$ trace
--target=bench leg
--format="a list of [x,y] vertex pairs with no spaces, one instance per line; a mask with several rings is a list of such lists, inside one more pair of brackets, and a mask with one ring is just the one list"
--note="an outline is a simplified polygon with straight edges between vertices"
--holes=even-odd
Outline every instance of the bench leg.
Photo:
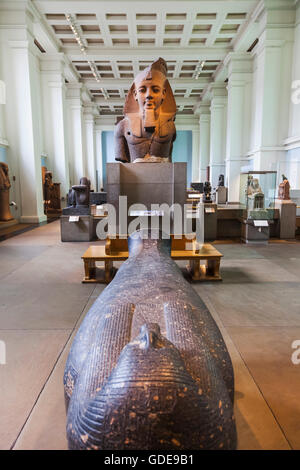
[[84,269],[85,275],[84,280],[86,281],[90,280],[90,264],[88,259],[84,259]]
[[215,259],[213,260],[207,260],[206,263],[206,273],[209,277],[210,276],[218,278],[220,277],[220,259]]
[[105,265],[105,282],[108,283],[112,280],[113,265],[113,261],[109,260],[106,260],[104,261]]
[[202,273],[200,264],[200,260],[189,260],[189,262],[188,269],[192,277],[192,279],[196,281],[201,279],[202,277]]

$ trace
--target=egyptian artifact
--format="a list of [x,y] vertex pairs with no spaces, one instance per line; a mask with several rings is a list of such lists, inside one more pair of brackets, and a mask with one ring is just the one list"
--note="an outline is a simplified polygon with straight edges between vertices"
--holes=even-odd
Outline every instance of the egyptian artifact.
[[249,209],[251,210],[264,209],[264,194],[260,186],[258,178],[254,178],[250,174],[248,182],[247,193],[249,201]]
[[81,177],[79,185],[73,185],[68,195],[68,205],[71,206],[79,207],[84,206],[89,206],[90,196],[90,180],[86,177]]
[[64,384],[67,415],[67,436],[69,449],[120,450],[149,450],[172,449],[180,450],[213,449],[236,449],[236,428],[233,414],[234,380],[231,360],[218,327],[203,302],[187,281],[183,277],[179,268],[171,258],[170,240],[164,240],[161,235],[155,239],[145,239],[149,232],[137,231],[128,238],[129,258],[121,267],[113,280],[99,296],[85,317],[73,342],[64,372]]
[[223,187],[224,185],[224,175],[222,174],[219,175],[218,183],[218,187]]
[[117,124],[115,131],[115,160],[122,162],[170,162],[172,153],[173,142],[176,137],[176,131],[174,122],[176,111],[176,103],[169,83],[167,79],[167,64],[161,57],[142,72],[137,75],[132,86],[127,95],[124,108],[124,113],[125,117]]
[[208,181],[204,183],[204,193],[203,202],[207,203],[212,202],[211,195],[211,185]]
[[286,175],[282,175],[283,181],[279,184],[278,195],[278,199],[285,200],[290,200],[290,185],[288,179],[284,176]]
[[0,162],[0,221],[5,222],[14,219],[10,211],[9,200],[9,190],[11,186],[9,178],[9,173],[8,166],[5,162]]
[[44,205],[44,210],[45,214],[56,212],[61,212],[60,189],[60,183],[53,183],[52,171],[45,170],[43,176],[44,180],[43,181]]

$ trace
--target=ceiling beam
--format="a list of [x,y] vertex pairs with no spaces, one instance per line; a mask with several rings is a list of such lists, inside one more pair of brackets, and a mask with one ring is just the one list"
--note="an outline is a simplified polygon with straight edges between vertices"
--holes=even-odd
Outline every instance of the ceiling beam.
[[[125,100],[121,98],[110,98],[106,100],[103,98],[98,97],[94,97],[93,102],[97,104],[98,105],[107,106],[111,105],[116,106],[122,106],[123,108]],[[197,103],[198,97],[183,98],[179,98],[175,97],[175,99],[177,106],[186,106],[193,105]]]
[[[91,89],[110,88],[115,89],[122,88],[129,89],[133,83],[133,79],[120,79],[108,78],[110,79],[101,78],[101,82],[97,84],[96,80],[81,80],[87,88]],[[207,79],[203,78],[203,79],[199,78],[198,80],[188,79],[170,79],[169,81],[171,86],[173,90],[176,88],[184,89],[182,88],[204,88],[207,84],[211,82],[211,80],[207,78]]]
[[185,60],[196,60],[200,61],[205,60],[223,60],[230,51],[232,51],[232,48],[216,47],[209,48],[203,47],[174,48],[174,49],[164,47],[158,48],[144,48],[140,47],[134,48],[118,48],[120,47],[107,48],[99,46],[94,49],[90,46],[85,55],[82,54],[78,46],[74,44],[74,46],[63,47],[62,52],[66,53],[71,61],[77,61],[88,60],[95,61],[99,60],[106,61],[117,60],[121,61],[132,60],[154,60],[162,56],[166,61],[171,60],[176,60],[180,59]]

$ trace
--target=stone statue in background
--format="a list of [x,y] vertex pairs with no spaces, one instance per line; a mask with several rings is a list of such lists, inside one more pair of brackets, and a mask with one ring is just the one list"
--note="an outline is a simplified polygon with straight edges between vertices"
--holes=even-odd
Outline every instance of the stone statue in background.
[[211,190],[212,190],[210,182],[209,183],[208,181],[204,183],[204,191],[203,202],[206,203],[210,203],[212,202],[211,195]]
[[290,200],[290,185],[288,180],[285,175],[282,175],[283,181],[279,184],[278,195],[278,199],[285,200]]
[[69,192],[69,199],[70,205],[77,207],[85,206],[89,206],[90,196],[90,180],[86,177],[82,177],[80,180],[79,185],[73,185],[72,188]]
[[236,429],[233,415],[234,379],[231,361],[222,336],[215,322],[200,297],[183,277],[181,271],[171,257],[171,240],[162,239],[161,232],[155,235],[155,239],[144,238],[150,234],[139,230],[128,239],[129,258],[121,267],[113,280],[99,296],[85,317],[73,342],[64,372],[64,383],[67,412],[67,434],[69,449],[120,450],[159,450],[236,449]]
[[4,162],[0,162],[0,221],[3,222],[14,220],[10,210],[9,202],[10,204],[9,195],[9,190],[11,186],[10,182],[9,175],[8,165]]
[[44,181],[43,182],[44,204],[44,213],[48,215],[51,214],[59,214],[61,211],[60,187],[60,183],[53,183],[52,172],[47,170],[43,172]]
[[90,180],[86,177],[81,177],[80,180],[79,185],[73,185],[71,189],[69,190],[67,198],[67,202],[68,206],[63,209],[63,215],[90,215],[90,185],[91,187]]
[[260,186],[258,178],[253,178],[253,176],[249,175],[247,192],[249,204],[248,210],[253,210],[264,209],[264,194]]
[[221,174],[220,173],[218,183],[218,187],[224,187],[224,176],[225,175]]
[[170,162],[172,153],[173,142],[176,137],[176,131],[174,122],[176,111],[176,103],[169,83],[167,79],[167,66],[165,61],[161,58],[137,75],[132,86],[127,95],[124,110],[125,117],[116,125],[115,136],[115,160],[123,162]]

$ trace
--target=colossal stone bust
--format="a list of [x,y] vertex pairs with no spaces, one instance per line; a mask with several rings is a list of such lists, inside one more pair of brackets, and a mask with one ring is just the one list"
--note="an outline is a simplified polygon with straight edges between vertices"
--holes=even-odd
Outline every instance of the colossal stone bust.
[[166,77],[167,73],[167,66],[165,61],[161,58],[149,66],[136,77],[126,98],[124,109],[125,117],[117,124],[115,132],[115,160],[122,162],[170,162],[171,158],[173,142],[176,137],[176,131],[174,123],[176,111],[176,103],[169,83]]

